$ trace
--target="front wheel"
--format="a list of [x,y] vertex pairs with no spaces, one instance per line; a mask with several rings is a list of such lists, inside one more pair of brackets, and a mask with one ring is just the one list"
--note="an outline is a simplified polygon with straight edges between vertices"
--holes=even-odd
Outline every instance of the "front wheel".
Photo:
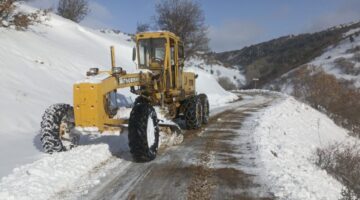
[[157,148],[158,150],[159,136],[159,132],[158,121],[155,109],[151,105],[147,103],[139,103],[134,106],[130,114],[129,123],[129,133],[128,135],[130,151],[133,157],[136,162],[145,162],[150,161],[156,158]]

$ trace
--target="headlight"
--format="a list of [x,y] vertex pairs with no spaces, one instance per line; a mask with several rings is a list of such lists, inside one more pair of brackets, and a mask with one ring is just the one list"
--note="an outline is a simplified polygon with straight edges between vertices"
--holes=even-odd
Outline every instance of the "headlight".
[[112,70],[112,74],[119,75],[117,74],[122,74],[123,70],[121,67],[113,67]]
[[94,76],[98,74],[99,72],[99,68],[90,68],[89,71],[88,70],[86,75],[89,76]]

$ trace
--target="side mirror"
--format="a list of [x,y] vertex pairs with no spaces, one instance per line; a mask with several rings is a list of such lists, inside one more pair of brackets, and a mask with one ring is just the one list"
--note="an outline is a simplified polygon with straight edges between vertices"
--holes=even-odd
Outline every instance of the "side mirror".
[[136,48],[134,46],[132,56],[132,60],[135,61],[136,59]]
[[195,79],[197,79],[199,75],[197,74],[195,74]]

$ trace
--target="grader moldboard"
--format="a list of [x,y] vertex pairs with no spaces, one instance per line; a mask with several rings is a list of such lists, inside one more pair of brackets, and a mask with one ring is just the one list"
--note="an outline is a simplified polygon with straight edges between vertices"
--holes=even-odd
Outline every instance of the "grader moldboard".
[[[159,127],[168,126],[159,122],[154,106],[158,106],[167,113],[168,118],[182,121],[186,129],[197,129],[209,121],[209,103],[206,94],[197,94],[195,90],[195,81],[197,77],[194,73],[184,72],[184,48],[180,38],[170,32],[144,32],[136,35],[136,46],[133,50],[133,61],[137,60],[139,73],[128,74],[120,67],[115,67],[114,48],[111,46],[111,56],[112,66],[111,71],[101,71],[97,68],[91,68],[87,73],[87,80],[73,85],[73,107],[67,104],[56,104],[49,107],[43,115],[41,125],[41,141],[45,152],[50,153],[69,150],[79,144],[79,129],[94,129],[100,132],[117,129],[128,123],[128,136],[130,151],[135,161],[144,162],[155,159],[159,143]],[[114,118],[119,108],[113,105],[112,100],[118,89],[129,87],[132,93],[138,95],[134,103],[128,120]]]

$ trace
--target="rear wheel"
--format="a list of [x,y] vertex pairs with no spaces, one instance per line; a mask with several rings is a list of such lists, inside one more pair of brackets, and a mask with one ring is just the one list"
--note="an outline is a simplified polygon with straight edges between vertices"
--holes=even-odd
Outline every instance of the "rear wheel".
[[204,124],[208,124],[209,120],[209,112],[210,108],[208,99],[207,95],[203,94],[200,94],[199,96],[202,106],[202,123]]
[[159,136],[159,132],[158,121],[155,109],[151,105],[147,103],[137,103],[133,108],[130,115],[129,122],[129,133],[128,135],[130,151],[132,155],[134,160],[138,162],[145,162],[150,161],[156,158],[157,148],[158,150]]
[[43,148],[46,153],[50,153],[64,151],[68,150],[78,145],[79,141],[79,134],[75,133],[74,130],[75,125],[74,120],[74,114],[73,107],[67,104],[56,104],[49,107],[45,112],[42,118],[41,127],[41,140]]
[[192,97],[186,100],[183,105],[184,107],[184,114],[185,124],[187,129],[197,129],[201,127],[202,123],[202,105],[199,97],[197,96],[193,97]]

